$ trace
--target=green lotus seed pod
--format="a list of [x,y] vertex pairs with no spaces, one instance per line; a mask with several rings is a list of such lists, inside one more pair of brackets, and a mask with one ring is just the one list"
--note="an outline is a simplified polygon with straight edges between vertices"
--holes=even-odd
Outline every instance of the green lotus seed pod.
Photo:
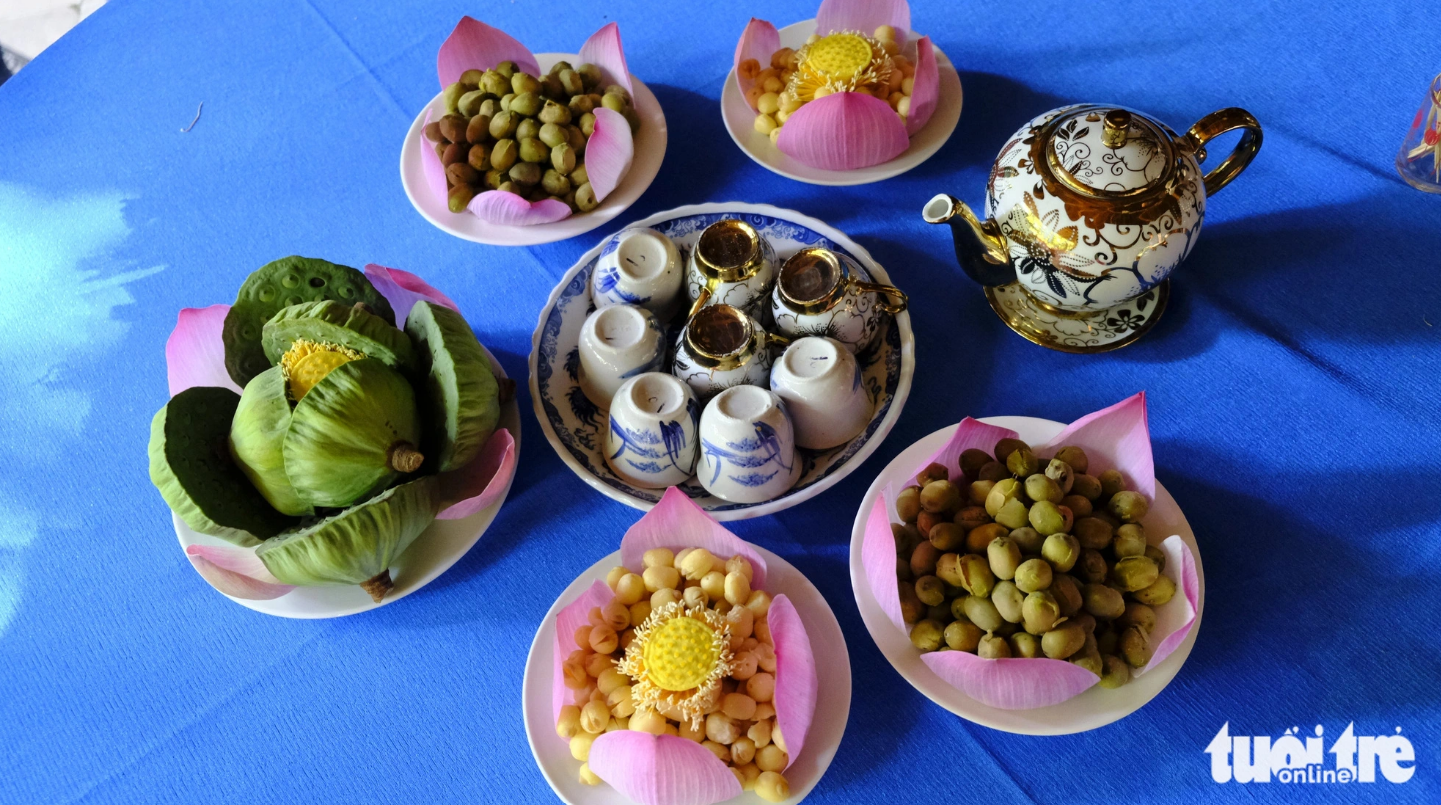
[[1062,489],[1056,481],[1046,475],[1037,473],[1026,478],[1024,482],[1025,495],[1033,501],[1037,502],[1044,501],[1059,504],[1063,497]]
[[1164,574],[1166,563],[1166,556],[1158,547],[1147,544],[1142,554],[1157,564],[1158,570]]
[[1022,622],[1026,631],[1034,635],[1041,635],[1053,629],[1061,616],[1058,603],[1050,592],[1042,590],[1029,593],[1025,598],[1021,606]]
[[1041,550],[1042,557],[1049,561],[1054,571],[1061,573],[1069,572],[1080,556],[1081,549],[1075,538],[1067,534],[1061,533],[1055,533],[1047,536]]
[[1118,617],[1124,613],[1126,605],[1122,596],[1119,592],[1100,584],[1087,584],[1084,589],[1085,610],[1096,618],[1110,620]]
[[255,376],[271,367],[261,342],[264,324],[284,307],[327,298],[347,305],[364,302],[373,313],[389,323],[396,321],[390,304],[358,270],[319,259],[292,256],[269,263],[252,273],[241,286],[235,302],[226,316],[222,334],[227,372],[241,389]]
[[1125,629],[1121,634],[1118,645],[1121,655],[1130,666],[1137,668],[1142,668],[1150,662],[1154,652],[1154,647],[1151,642],[1148,633],[1134,626]]
[[1022,658],[1036,658],[1042,656],[1040,645],[1040,641],[1036,636],[1024,631],[1018,631],[1007,638],[1013,657]]
[[960,549],[966,543],[966,530],[951,522],[940,522],[933,526],[928,535],[929,540],[939,549],[943,551],[952,551]]
[[[1046,501],[1041,501],[1032,505],[1029,511],[1029,520],[1031,525],[1039,533],[1046,536],[1064,531],[1067,525],[1067,519],[1065,515],[1056,504]],[[1013,458],[1018,453],[1012,453]]]
[[1154,629],[1157,617],[1153,608],[1145,604],[1132,601],[1126,603],[1123,613],[1116,620],[1116,626],[1123,628],[1133,626],[1137,627],[1150,634]]
[[1004,438],[998,441],[994,449],[995,460],[1001,464],[1005,464],[1012,453],[1018,449],[1023,449],[1030,450],[1030,445],[1022,440],[1013,438]]
[[1044,539],[1036,530],[1027,526],[1011,530],[1009,534],[1010,539],[1016,543],[1021,549],[1023,556],[1035,556],[1039,555]]
[[989,544],[996,539],[1008,535],[1008,529],[1004,526],[997,523],[991,523],[971,530],[967,535],[966,542],[967,549],[975,553],[985,553],[988,549]]
[[1070,467],[1075,474],[1085,474],[1089,468],[1088,456],[1082,448],[1074,446],[1067,446],[1062,448],[1055,454],[1054,459],[1062,461]]
[[1009,498],[995,514],[996,522],[1009,529],[1025,527],[1030,523],[1030,508],[1018,498]]
[[1096,635],[1096,641],[1097,649],[1102,655],[1115,654],[1118,646],[1119,632],[1112,628],[1108,628]]
[[964,451],[959,458],[959,467],[965,479],[971,482],[978,480],[981,467],[992,461],[992,457],[984,451],[975,448],[971,448]]
[[1010,623],[1019,623],[1022,619],[1022,607],[1025,596],[1020,591],[1011,581],[997,581],[990,594],[990,599],[1003,619]]
[[1054,573],[1051,586],[1047,589],[1055,598],[1060,608],[1061,615],[1067,617],[1074,617],[1082,608],[1084,601],[1080,585],[1073,576],[1062,573]]
[[320,344],[337,345],[377,360],[392,368],[409,370],[415,367],[414,349],[409,337],[384,319],[374,314],[364,304],[348,305],[329,300],[320,300],[286,307],[274,315],[263,327],[261,341],[267,360],[278,365],[283,355],[299,340]]
[[1168,576],[1158,575],[1154,582],[1147,587],[1132,592],[1133,597],[1141,603],[1154,607],[1163,605],[1169,602],[1176,592],[1176,585]]
[[1099,684],[1102,688],[1115,689],[1127,684],[1130,680],[1130,669],[1126,662],[1118,657],[1111,655],[1103,655],[1103,670]]
[[552,100],[547,100],[542,108],[539,112],[538,116],[541,121],[546,123],[567,124],[571,122],[571,112],[568,106],[560,104]]
[[954,523],[967,533],[971,530],[990,523],[991,519],[981,506],[968,506],[959,510],[953,519]]
[[935,651],[940,647],[943,637],[943,629],[940,623],[930,619],[926,619],[918,622],[912,629],[910,633],[910,638],[914,647],[923,652],[930,652]]
[[919,500],[923,510],[934,513],[940,513],[952,511],[959,507],[961,498],[959,489],[946,480],[933,480],[923,486],[921,490]]
[[993,632],[1002,626],[1003,620],[993,602],[986,598],[971,595],[960,599],[964,616],[971,622],[984,631]]
[[1074,482],[1074,474],[1070,465],[1063,461],[1053,458],[1044,468],[1044,475],[1054,481],[1060,489],[1062,496],[1069,494]]
[[1103,674],[1104,667],[1101,655],[1098,653],[1087,653],[1083,649],[1070,659],[1071,663],[1090,671],[1099,677]]
[[1068,495],[1062,499],[1061,504],[1073,512],[1074,517],[1078,519],[1091,516],[1093,512],[1093,507],[1090,501],[1086,498],[1079,495]]
[[512,166],[508,174],[509,179],[512,183],[528,188],[539,183],[543,173],[539,166],[530,162],[519,162]]
[[414,393],[406,380],[376,358],[355,359],[332,369],[296,403],[283,445],[286,473],[301,499],[312,506],[346,507],[390,485],[403,473],[418,471],[423,457],[416,449],[419,434]]
[[1023,484],[1014,478],[1005,478],[999,481],[993,482],[990,490],[985,499],[985,506],[987,513],[993,517],[997,514],[1008,500],[1021,498],[1024,493]]
[[1108,511],[1126,523],[1138,523],[1145,517],[1149,509],[1149,505],[1145,497],[1138,492],[1130,491],[1121,491],[1112,496],[1108,504]]
[[516,72],[518,68],[513,61],[508,60],[500,62],[492,69],[508,81],[509,81]]
[[1018,478],[1026,478],[1039,470],[1039,461],[1029,448],[1018,448],[1012,452],[1006,460],[1006,466],[1012,475]]
[[1075,521],[1073,528],[1073,532],[1082,547],[1091,550],[1103,550],[1111,544],[1114,532],[1110,524],[1100,518],[1092,516],[1093,517],[1083,517]]
[[995,583],[995,578],[990,569],[986,559],[976,554],[967,554],[960,557],[959,563],[962,580],[961,587],[974,596],[988,597]]
[[252,546],[294,524],[295,520],[276,511],[254,487],[224,446],[241,397],[229,389],[217,387],[193,387],[176,394],[152,419],[148,451],[150,479],[175,514],[193,530],[225,539],[237,545]]
[[1159,571],[1154,562],[1143,556],[1128,556],[1117,561],[1111,572],[1111,577],[1124,589],[1129,592],[1134,592],[1148,587],[1156,581],[1159,576]]
[[1051,566],[1043,559],[1029,559],[1019,566],[1013,579],[1018,588],[1023,592],[1030,593],[1049,588],[1053,579],[1053,572]]
[[989,462],[981,468],[978,474],[978,480],[984,480],[993,482],[997,482],[1011,477],[1010,473],[1004,464],[997,462]]
[[504,140],[512,137],[519,123],[519,118],[514,111],[503,111],[496,114],[491,120],[489,127],[489,135],[496,140]]
[[315,510],[302,500],[290,482],[284,468],[283,441],[291,420],[291,407],[283,367],[275,366],[252,379],[243,392],[230,427],[229,444],[231,455],[258,492],[280,513],[296,516],[310,516]]
[[902,490],[897,496],[895,506],[898,515],[904,523],[915,523],[921,509],[919,500],[920,486],[910,486]]
[[1108,499],[1124,489],[1124,478],[1118,470],[1112,469],[1102,472],[1098,477],[1102,491],[1101,498]]
[[511,112],[527,118],[533,118],[537,116],[544,106],[546,102],[538,93],[531,91],[516,93],[508,108]]
[[978,641],[977,652],[978,656],[991,659],[1009,658],[1011,654],[1009,645],[1005,638],[995,635],[986,635]]
[[528,139],[534,139],[538,141],[538,137],[542,124],[536,120],[531,118],[522,118],[518,124],[513,137],[518,143],[522,143]]
[[1084,497],[1093,503],[1102,496],[1102,488],[1099,480],[1094,477],[1077,471],[1073,476],[1073,481],[1071,490],[1072,494]]
[[432,459],[436,472],[447,472],[468,465],[495,431],[499,416],[499,386],[487,354],[462,316],[450,308],[423,299],[415,303],[406,319],[406,330],[415,345],[424,382],[418,384],[424,416],[423,452]]
[[1085,633],[1081,626],[1073,622],[1067,622],[1045,633],[1041,638],[1042,651],[1050,659],[1066,659],[1070,657],[1082,648],[1085,642]]
[[275,577],[284,583],[304,586],[330,584],[360,584],[378,603],[391,588],[389,567],[433,521],[439,505],[435,479],[427,476],[386,490],[377,496],[309,526],[284,533],[262,543],[255,553]]
[[586,212],[595,209],[599,202],[590,183],[586,182],[577,186],[576,191],[576,204],[582,212]]
[[511,81],[499,72],[495,70],[488,70],[483,73],[480,83],[479,88],[496,97],[500,97],[512,93]]
[[442,94],[443,103],[447,114],[457,114],[458,112],[460,99],[469,91],[466,85],[460,82],[455,82],[445,87]]
[[928,606],[936,606],[942,604],[945,599],[945,590],[943,582],[937,576],[927,575],[916,579],[914,586],[917,597]]
[[982,631],[968,620],[957,619],[945,627],[943,635],[945,643],[949,648],[959,651],[975,652],[983,635]]
[[511,76],[510,84],[512,91],[518,95],[525,93],[538,93],[541,89],[541,82],[534,76],[521,72],[517,72]]
[[987,556],[991,572],[997,578],[1005,580],[1013,579],[1017,568],[1022,560],[1021,548],[1008,535],[996,537],[987,547]]
[[935,575],[947,584],[957,587],[962,586],[962,579],[959,553],[944,553],[937,561]]
[[1143,528],[1138,524],[1126,524],[1117,529],[1113,543],[1113,549],[1117,559],[1133,556],[1145,556],[1146,541]]
[[1103,583],[1108,576],[1110,569],[1103,555],[1098,551],[1091,549],[1083,549],[1081,556],[1076,568],[1078,576],[1087,583]]

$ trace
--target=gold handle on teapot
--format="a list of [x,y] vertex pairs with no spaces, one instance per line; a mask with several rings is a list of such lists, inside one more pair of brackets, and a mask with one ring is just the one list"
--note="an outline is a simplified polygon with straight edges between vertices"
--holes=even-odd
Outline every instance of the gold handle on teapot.
[[860,281],[852,283],[856,290],[863,292],[872,292],[878,294],[881,298],[880,308],[890,314],[895,315],[906,310],[908,303],[908,296],[898,288],[884,284]]
[[1215,137],[1232,130],[1243,129],[1243,135],[1236,146],[1223,162],[1204,175],[1204,183],[1208,197],[1214,195],[1227,185],[1248,166],[1261,147],[1263,136],[1260,124],[1248,111],[1233,107],[1220,110],[1207,115],[1195,123],[1180,139],[1180,144],[1194,155],[1203,158],[1206,144]]

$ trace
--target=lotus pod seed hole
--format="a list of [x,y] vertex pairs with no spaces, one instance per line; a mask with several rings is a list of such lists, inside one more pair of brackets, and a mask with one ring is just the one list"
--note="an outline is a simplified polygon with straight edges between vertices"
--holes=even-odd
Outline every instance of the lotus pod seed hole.
[[290,273],[282,278],[282,285],[287,288],[294,288],[300,286],[301,279],[298,274]]
[[325,279],[320,277],[311,277],[308,284],[313,288],[322,288],[325,284]]

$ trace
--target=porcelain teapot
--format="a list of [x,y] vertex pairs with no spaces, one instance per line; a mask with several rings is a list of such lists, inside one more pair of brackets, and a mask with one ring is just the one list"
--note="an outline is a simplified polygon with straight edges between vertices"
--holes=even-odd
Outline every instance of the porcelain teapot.
[[[1245,170],[1263,143],[1260,125],[1250,113],[1234,107],[1208,114],[1182,135],[1143,113],[1110,105],[1085,104],[1060,108],[1036,117],[1014,134],[1001,150],[988,179],[984,220],[979,219],[966,204],[944,193],[933,197],[922,210],[926,222],[951,224],[957,259],[970,278],[988,287],[1017,282],[1039,306],[1057,315],[1086,315],[1128,302],[1161,283],[1190,252],[1203,222],[1207,200]],[[1203,175],[1206,144],[1216,136],[1239,128],[1244,132],[1231,154]]]

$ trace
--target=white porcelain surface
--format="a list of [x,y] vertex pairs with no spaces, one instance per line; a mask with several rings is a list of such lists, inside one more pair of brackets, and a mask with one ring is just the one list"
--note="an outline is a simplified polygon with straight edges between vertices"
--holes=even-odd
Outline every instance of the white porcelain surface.
[[677,312],[682,301],[680,294],[684,276],[684,265],[679,250],[668,237],[649,228],[630,228],[616,234],[606,241],[592,277],[591,291],[593,302],[598,308],[619,304],[631,304],[643,307],[655,313],[660,320],[667,321]]
[[[758,312],[760,305],[768,296],[774,284],[779,264],[774,247],[761,235],[760,242],[764,263],[753,275],[743,280],[732,282],[716,281],[710,285],[711,293],[705,305],[728,304],[752,314]],[[701,272],[696,263],[696,249],[692,248],[686,264],[685,284],[688,298],[692,303],[699,298],[703,288],[707,287],[707,279]]]
[[[809,166],[784,154],[766,136],[754,131],[755,111],[747,104],[737,85],[733,68],[728,75],[722,88],[721,107],[724,125],[733,140],[747,156],[763,167],[782,176],[810,184],[840,186],[866,184],[884,180],[909,171],[927,160],[944,145],[955,129],[962,110],[963,93],[960,78],[946,55],[932,40],[939,81],[939,95],[936,109],[927,124],[911,138],[908,149],[889,162],[851,171],[832,171]],[[798,49],[815,30],[815,19],[810,19],[779,29],[780,45]],[[922,35],[911,31],[911,41]]]
[[[548,441],[567,466],[594,489],[612,499],[638,509],[647,510],[660,499],[660,491],[636,487],[617,477],[604,462],[604,434],[609,420],[583,394],[577,380],[579,365],[578,333],[591,308],[590,279],[605,241],[599,241],[560,278],[538,317],[530,358],[530,386],[534,410]],[[865,430],[846,444],[825,451],[799,450],[803,468],[800,480],[782,497],[760,504],[731,503],[711,495],[693,478],[679,488],[716,519],[726,521],[772,514],[812,498],[846,477],[880,445],[895,423],[910,392],[916,351],[908,312],[892,317],[871,348],[857,355],[873,414]],[[702,229],[722,218],[738,218],[757,228],[783,259],[806,247],[819,246],[854,257],[879,282],[891,282],[888,273],[871,255],[840,231],[802,213],[768,205],[722,202],[686,206],[656,214],[633,224],[653,228],[671,238],[683,252],[694,246]]]
[[[1178,534],[1194,555],[1199,589],[1196,619],[1189,634],[1166,660],[1118,690],[1106,690],[1097,685],[1064,702],[1051,706],[1026,710],[1004,710],[985,705],[943,681],[925,663],[909,639],[880,608],[870,588],[862,560],[865,528],[876,500],[890,484],[899,490],[912,476],[918,466],[950,440],[956,425],[935,431],[902,451],[876,478],[861,501],[853,529],[850,551],[850,575],[857,606],[868,631],[884,656],[905,680],[938,705],[968,720],[997,730],[1032,735],[1070,734],[1099,728],[1125,717],[1145,705],[1173,680],[1190,654],[1200,630],[1205,601],[1205,580],[1202,558],[1194,534],[1175,500],[1157,479],[1155,499],[1143,525],[1152,542]],[[1020,439],[1032,444],[1043,444],[1064,429],[1062,423],[1030,417],[1001,416],[981,418],[981,422],[1016,431]]]
[[767,344],[759,321],[752,317],[751,324],[757,334],[753,344],[753,350],[741,365],[728,369],[716,369],[708,368],[699,363],[686,344],[686,335],[690,325],[683,329],[676,342],[674,358],[672,362],[672,373],[685,382],[702,402],[708,401],[726,389],[742,385],[768,387],[775,356]]
[[653,371],[663,365],[666,349],[661,327],[653,314],[643,308],[626,304],[598,309],[590,315],[582,326],[579,338],[579,384],[588,399],[600,409],[608,408],[612,397],[624,382],[642,373]]
[[695,397],[687,385],[671,375],[659,372],[649,372],[626,380],[611,400],[605,455],[607,464],[619,477],[636,486],[659,489],[683,483],[693,474],[698,455],[697,430],[700,410]]
[[[763,547],[753,546],[767,562],[766,590],[773,595],[785,594],[795,607],[812,645],[818,682],[818,696],[814,717],[803,748],[784,772],[792,793],[786,805],[796,805],[806,798],[826,772],[837,751],[846,728],[852,694],[851,669],[845,637],[833,611],[816,587],[796,567]],[[526,661],[522,695],[524,726],[536,764],[559,799],[569,805],[636,805],[610,785],[589,786],[578,781],[579,762],[572,758],[567,741],[556,736],[552,704],[556,614],[622,562],[619,550],[599,560],[562,591],[539,625]],[[729,805],[766,805],[753,790],[728,801]],[[844,789],[844,784],[832,787],[832,792]]]
[[790,345],[771,370],[770,389],[784,401],[794,427],[797,445],[804,448],[825,449],[847,442],[861,432],[871,418],[870,401],[863,387],[860,367],[854,355],[843,344],[833,339],[813,336],[799,339]]
[[800,475],[801,463],[796,460],[795,439],[792,423],[779,397],[765,388],[746,385],[727,389],[708,403],[702,412],[700,425],[701,455],[696,472],[702,486],[713,495],[724,500],[741,503],[758,503],[778,497],[792,486]]
[[[842,299],[829,309],[818,313],[802,313],[787,305],[777,285],[771,292],[771,310],[776,332],[790,338],[809,336],[825,336],[836,340],[852,353],[868,347],[880,330],[883,300],[877,293],[849,287]],[[852,280],[871,282],[869,274],[855,261],[843,256],[838,256],[848,269]]]
[[[426,179],[421,153],[423,128],[427,110],[437,119],[445,113],[442,95],[438,93],[416,117],[406,135],[400,158],[400,170],[403,188],[412,206],[431,224],[450,235],[477,243],[506,246],[523,246],[554,242],[590,231],[611,221],[632,205],[653,182],[663,161],[668,139],[666,119],[657,98],[645,84],[632,74],[635,109],[641,120],[641,128],[635,135],[633,164],[615,190],[593,211],[572,215],[555,223],[527,226],[504,226],[488,223],[469,213],[451,213],[445,200],[433,193]],[[561,60],[580,63],[576,54],[543,53],[534,55],[542,72]]]

